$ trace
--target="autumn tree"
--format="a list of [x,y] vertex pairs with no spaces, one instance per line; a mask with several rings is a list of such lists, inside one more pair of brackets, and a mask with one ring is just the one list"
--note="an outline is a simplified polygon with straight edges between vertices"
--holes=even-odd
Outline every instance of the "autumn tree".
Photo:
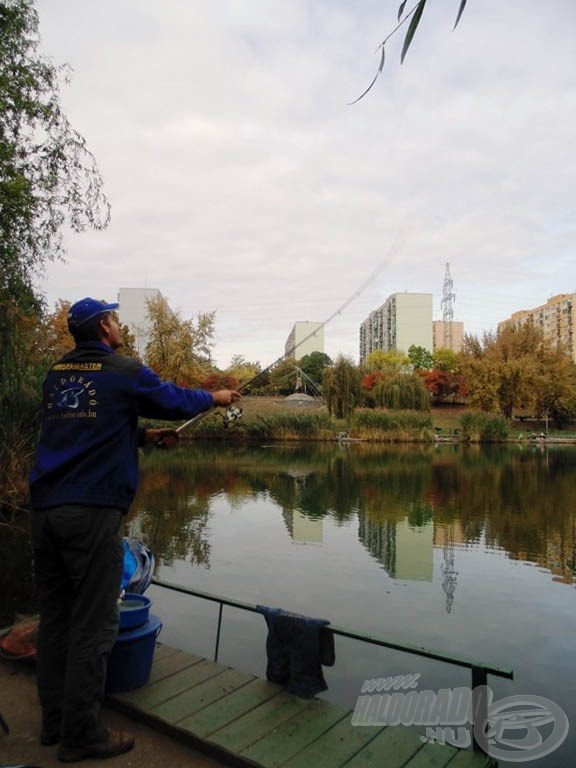
[[360,373],[350,358],[340,355],[332,366],[325,368],[323,374],[323,394],[329,413],[337,418],[349,418],[360,401]]
[[409,369],[411,365],[410,360],[407,355],[401,351],[395,350],[390,350],[386,351],[377,349],[367,355],[365,366],[368,371],[386,371],[390,373],[405,371]]
[[570,393],[573,387],[573,368],[564,350],[550,347],[549,342],[545,341],[542,331],[530,322],[519,326],[511,324],[505,326],[497,333],[485,333],[481,341],[476,337],[465,336],[461,359],[461,369],[468,389],[470,405],[485,411],[501,414],[509,420],[518,409],[530,412],[545,409],[550,411],[555,401],[559,406],[558,416],[563,407],[570,402]]
[[242,355],[234,355],[231,360],[229,366],[225,369],[225,373],[236,382],[235,388],[242,387],[259,375],[261,371],[260,363],[247,361]]
[[460,358],[458,354],[452,350],[447,348],[439,348],[434,351],[432,358],[432,368],[437,370],[446,372],[452,374],[460,374]]
[[182,318],[180,312],[172,310],[163,296],[148,300],[148,318],[150,322],[150,333],[145,354],[147,364],[163,378],[184,386],[197,386],[212,372],[211,351],[214,328],[215,312],[199,312],[195,320]]

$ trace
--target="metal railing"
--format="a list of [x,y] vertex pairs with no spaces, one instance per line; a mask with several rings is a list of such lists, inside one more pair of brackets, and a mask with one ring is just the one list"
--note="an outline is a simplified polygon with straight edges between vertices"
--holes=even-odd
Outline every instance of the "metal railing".
[[[415,655],[453,665],[467,668],[471,670],[471,688],[472,692],[480,686],[487,686],[488,674],[507,679],[513,679],[514,674],[512,669],[487,664],[481,661],[452,655],[418,646],[406,643],[391,642],[379,637],[359,632],[335,625],[330,623],[327,627],[335,635],[349,638],[373,645]],[[156,586],[219,604],[214,657],[214,662],[218,661],[222,623],[223,609],[225,605],[250,612],[263,613],[256,605],[209,593],[199,591],[158,579],[153,577],[151,583]],[[480,696],[476,698],[480,705],[474,707],[477,716],[485,723],[487,716],[487,704],[485,696]],[[474,750],[484,751],[478,743],[474,740]]]

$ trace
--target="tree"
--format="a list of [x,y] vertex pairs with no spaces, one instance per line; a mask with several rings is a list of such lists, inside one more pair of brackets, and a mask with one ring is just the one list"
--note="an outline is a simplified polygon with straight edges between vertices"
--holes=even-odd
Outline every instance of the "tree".
[[415,371],[416,370],[430,370],[433,366],[433,354],[422,346],[411,345],[408,350],[408,357]]
[[410,366],[410,360],[403,352],[395,350],[390,350],[386,351],[378,349],[370,353],[366,359],[366,368],[370,371],[380,371],[397,372],[406,371]]
[[65,70],[56,67],[39,53],[38,18],[31,0],[3,0],[0,4],[0,232],[0,294],[5,301],[7,297],[25,305],[36,304],[32,280],[48,261],[63,256],[62,225],[67,222],[76,232],[89,227],[100,229],[108,224],[110,206],[102,192],[102,181],[93,158],[83,138],[70,124],[59,103],[59,86]]
[[261,367],[259,362],[249,362],[241,355],[234,355],[231,360],[230,365],[226,368],[225,373],[236,382],[235,388],[243,386],[256,377],[261,371]]
[[269,378],[269,388],[273,394],[283,394],[287,395],[294,392],[297,380],[297,371],[293,359],[282,359],[271,368]]
[[323,394],[329,413],[340,419],[351,416],[360,399],[360,377],[357,369],[349,358],[340,355],[333,366],[325,368],[323,374]]
[[569,403],[574,384],[573,369],[564,350],[551,348],[544,339],[543,332],[530,322],[519,326],[511,324],[505,326],[498,334],[490,333],[484,334],[482,341],[475,337],[465,336],[461,359],[461,369],[469,394],[470,404],[482,410],[503,415],[510,420],[518,409],[531,412],[540,409],[550,410],[555,402],[563,404],[559,412]]
[[321,386],[323,372],[326,367],[330,366],[334,363],[326,353],[315,351],[307,355],[306,355],[299,360],[298,365],[307,377],[319,386]]
[[436,402],[440,402],[451,395],[453,403],[457,396],[464,396],[466,392],[463,379],[460,375],[452,373],[448,371],[435,368],[433,370],[420,372],[425,387]]
[[[369,85],[365,90],[353,103],[357,103],[371,90],[383,69],[385,61],[385,46],[389,39],[394,36],[403,25],[410,20],[404,40],[401,55],[401,63],[402,63],[411,44],[423,14],[426,2],[426,0],[418,0],[415,4],[408,12],[404,13],[407,2],[407,0],[402,0],[399,7],[397,16],[398,24],[387,36],[380,45],[380,61],[375,76]],[[454,30],[458,24],[468,0],[461,0],[454,25]]]
[[433,354],[433,369],[446,372],[452,374],[460,374],[460,359],[458,354],[451,349],[443,348],[437,348]]
[[43,57],[39,53],[38,18],[32,0],[0,0],[0,465],[4,470],[0,484],[0,504],[19,497],[25,485],[27,462],[34,446],[42,369],[42,298],[35,292],[34,281],[47,262],[63,256],[62,227],[67,222],[74,231],[105,227],[109,219],[109,205],[102,191],[102,181],[93,158],[80,134],[72,127],[60,106],[59,87],[65,72]]
[[151,323],[150,338],[146,347],[146,359],[150,367],[162,377],[183,386],[199,386],[200,382],[208,376],[211,371],[210,353],[214,331],[215,312],[207,313],[198,313],[196,321],[182,319],[179,313],[172,310],[163,296],[148,300],[148,316]]

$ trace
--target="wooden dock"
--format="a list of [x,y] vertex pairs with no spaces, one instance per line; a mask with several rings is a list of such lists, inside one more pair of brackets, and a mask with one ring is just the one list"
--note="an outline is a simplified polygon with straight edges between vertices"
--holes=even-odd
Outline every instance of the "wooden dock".
[[374,726],[359,727],[351,725],[352,711],[317,699],[306,700],[291,695],[282,687],[256,677],[161,644],[157,644],[150,679],[146,685],[131,692],[109,696],[109,704],[231,765],[271,768],[363,768],[492,768],[497,765],[493,759],[481,753],[438,744],[422,743],[419,733],[401,726],[378,727]]

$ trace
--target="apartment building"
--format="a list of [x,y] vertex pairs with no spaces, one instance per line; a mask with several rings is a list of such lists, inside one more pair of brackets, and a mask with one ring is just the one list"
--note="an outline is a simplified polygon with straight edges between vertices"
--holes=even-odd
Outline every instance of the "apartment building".
[[432,294],[403,292],[390,295],[382,306],[372,312],[360,326],[360,344],[359,353],[360,363],[364,363],[371,352],[380,349],[386,351],[395,350],[406,353],[411,346],[420,346],[429,351],[433,350],[433,327],[432,323],[433,299]]
[[464,333],[464,326],[462,322],[455,322],[433,321],[433,352],[439,348],[452,350],[453,352],[458,353],[462,350]]
[[545,304],[530,310],[523,310],[513,313],[511,317],[498,324],[498,331],[510,324],[521,325],[530,322],[543,331],[544,338],[553,345],[564,348],[570,355],[573,362],[576,362],[576,293],[557,295],[549,299]]
[[300,360],[305,356],[314,352],[324,352],[324,323],[304,321],[298,321],[294,325],[285,343],[285,356],[296,360]]
[[158,289],[150,288],[135,288],[123,287],[119,289],[118,298],[119,305],[118,314],[121,323],[127,325],[135,340],[135,347],[139,357],[144,358],[149,335],[150,321],[148,317],[148,302],[152,299],[162,298],[162,294]]

